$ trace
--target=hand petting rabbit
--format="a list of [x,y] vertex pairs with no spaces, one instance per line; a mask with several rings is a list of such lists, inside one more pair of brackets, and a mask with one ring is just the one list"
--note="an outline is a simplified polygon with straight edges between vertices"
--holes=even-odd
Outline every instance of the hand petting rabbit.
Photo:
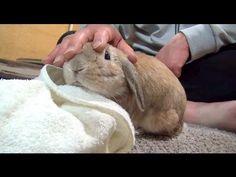
[[68,84],[82,87],[100,94],[108,98],[113,100],[122,106],[129,114],[133,123],[136,128],[140,127],[146,132],[169,136],[176,135],[181,132],[183,125],[183,117],[186,105],[186,95],[184,89],[175,75],[160,61],[154,57],[136,51],[137,61],[134,65],[129,61],[126,55],[120,50],[108,44],[102,52],[96,52],[93,48],[92,43],[87,42],[84,46],[81,52],[77,54],[70,60],[64,63],[63,68],[63,72],[66,84]]

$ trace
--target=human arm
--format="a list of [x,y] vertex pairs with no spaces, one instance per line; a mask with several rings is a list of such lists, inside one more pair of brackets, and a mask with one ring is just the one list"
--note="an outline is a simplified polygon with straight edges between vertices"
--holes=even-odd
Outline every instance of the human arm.
[[180,77],[182,68],[188,59],[190,62],[208,54],[217,52],[222,47],[232,43],[236,43],[236,25],[213,25],[201,24],[199,25],[195,25],[191,27],[182,30],[178,33],[157,53],[156,57],[164,63],[178,77]]
[[190,55],[189,46],[185,36],[181,33],[177,33],[162,49],[157,53],[156,57],[161,61],[178,77],[180,77],[182,68],[183,66],[186,62]]
[[221,47],[231,44],[236,42],[236,25],[232,24],[200,24],[181,30],[180,32],[184,34],[187,40],[191,54],[190,62],[191,61],[192,61],[202,57],[203,56],[207,54],[214,53],[219,51]]

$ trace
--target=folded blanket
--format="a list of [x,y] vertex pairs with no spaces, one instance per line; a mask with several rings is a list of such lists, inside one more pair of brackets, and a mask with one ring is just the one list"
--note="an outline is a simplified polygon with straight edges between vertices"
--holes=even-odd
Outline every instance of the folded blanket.
[[134,128],[131,122],[128,114],[124,109],[114,102],[101,96],[78,87],[66,85],[62,76],[62,69],[49,65],[45,65],[42,69],[39,77],[34,80],[0,80],[0,152],[15,153],[69,153],[92,152],[98,153],[109,152],[129,152],[133,147],[135,143]]

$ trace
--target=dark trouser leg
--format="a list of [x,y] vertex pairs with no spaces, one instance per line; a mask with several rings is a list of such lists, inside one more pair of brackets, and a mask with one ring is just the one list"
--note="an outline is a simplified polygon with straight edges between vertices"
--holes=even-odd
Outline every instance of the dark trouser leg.
[[223,101],[236,100],[236,44],[234,44],[223,48],[217,53],[208,55],[201,58],[191,63],[185,65],[182,70],[182,74],[179,79],[186,91],[187,97],[189,101],[204,102],[218,102]]

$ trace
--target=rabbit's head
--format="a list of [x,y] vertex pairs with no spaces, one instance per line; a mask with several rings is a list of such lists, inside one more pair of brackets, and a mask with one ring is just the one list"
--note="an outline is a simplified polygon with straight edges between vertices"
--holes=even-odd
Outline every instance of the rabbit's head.
[[99,53],[93,50],[91,43],[86,43],[81,52],[75,56],[69,61],[64,63],[63,70],[64,77],[66,84],[68,84],[83,87],[90,90],[100,94],[106,97],[111,99],[125,95],[131,91],[131,94],[134,95],[137,104],[140,110],[144,110],[144,101],[142,87],[140,83],[139,77],[135,67],[128,59],[126,55],[121,51],[113,46],[109,45],[101,52]]

